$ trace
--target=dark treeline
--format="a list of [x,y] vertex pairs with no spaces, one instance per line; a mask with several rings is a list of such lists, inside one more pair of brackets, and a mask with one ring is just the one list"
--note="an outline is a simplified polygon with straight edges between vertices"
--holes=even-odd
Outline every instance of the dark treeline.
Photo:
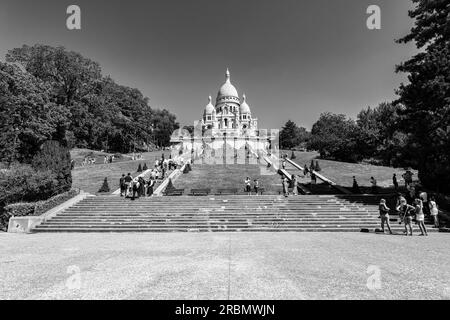
[[29,162],[45,140],[55,140],[70,148],[75,147],[98,149],[113,152],[128,152],[154,146],[167,146],[172,132],[179,127],[175,116],[166,110],[153,109],[148,105],[148,100],[139,90],[117,84],[108,76],[103,76],[99,64],[75,52],[65,50],[63,47],[54,47],[43,45],[34,45],[13,49],[6,54],[6,63],[0,61],[0,161],[10,163],[15,161],[22,162]]
[[[439,192],[450,193],[450,19],[450,7],[446,1],[413,0],[415,7],[408,15],[416,22],[410,33],[396,42],[401,43],[414,42],[421,52],[397,66],[396,72],[407,73],[409,82],[401,85],[397,92],[399,99],[389,103],[381,103],[377,108],[368,108],[359,112],[356,121],[340,114],[323,113],[312,128],[310,136],[302,134],[297,137],[310,149],[317,150],[323,158],[352,162],[370,159],[376,163],[399,167],[410,166],[419,170],[419,177],[424,186]],[[287,124],[281,133],[281,146],[292,147],[288,140],[296,140],[296,138],[283,139],[283,132],[294,132],[292,124]]]

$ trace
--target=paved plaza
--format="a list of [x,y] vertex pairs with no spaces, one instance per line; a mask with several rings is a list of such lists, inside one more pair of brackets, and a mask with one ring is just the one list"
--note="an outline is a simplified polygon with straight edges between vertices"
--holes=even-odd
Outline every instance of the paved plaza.
[[0,233],[0,299],[421,299],[450,299],[450,234],[435,233],[427,237],[416,236],[412,237],[354,233],[165,233],[136,233],[14,234]]

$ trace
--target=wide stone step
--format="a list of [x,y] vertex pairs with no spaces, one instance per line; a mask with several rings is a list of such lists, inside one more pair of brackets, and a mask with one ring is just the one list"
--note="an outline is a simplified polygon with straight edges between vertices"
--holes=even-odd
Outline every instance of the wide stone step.
[[287,224],[294,225],[299,224],[320,225],[325,224],[351,225],[349,224],[367,225],[371,224],[376,225],[380,224],[375,221],[342,221],[338,222],[333,220],[323,221],[294,220],[293,221],[273,220],[254,220],[250,221],[246,220],[213,220],[193,221],[150,221],[113,221],[109,220],[105,221],[50,221],[44,224],[47,225],[66,225],[70,224],[97,225],[113,224],[128,225],[139,225],[143,224],[156,225],[162,224],[165,225],[198,225],[209,224],[213,225],[218,224],[243,224],[247,225],[258,224]]
[[183,216],[171,216],[149,217],[84,217],[73,216],[69,217],[56,217],[48,221],[70,221],[74,220],[85,221],[109,220],[114,221],[157,221],[166,220],[177,221],[181,220],[192,221],[202,221],[206,219],[240,220],[266,220],[271,221],[275,220],[292,221],[298,220],[311,221],[322,221],[326,220],[331,221],[341,220],[350,221],[354,220],[357,221],[379,221],[373,217],[368,216],[364,217],[325,217],[307,216],[291,217],[269,216],[270,217],[260,216],[251,217],[245,216],[203,216],[199,217]]
[[158,218],[160,219],[165,217],[170,218],[188,218],[192,219],[199,218],[264,218],[270,219],[277,218],[285,218],[289,219],[298,218],[308,218],[341,219],[345,218],[349,219],[354,218],[369,218],[379,220],[376,216],[368,214],[342,215],[330,214],[317,214],[313,213],[303,214],[288,214],[290,215],[282,214],[263,214],[265,213],[257,214],[223,214],[214,213],[210,214],[140,214],[97,214],[93,215],[89,214],[62,214],[52,219],[61,218],[68,218],[68,219],[80,217],[80,218],[103,219],[113,218],[126,219],[131,219],[136,218],[140,219],[145,218]]
[[[313,228],[309,227],[301,228],[254,228],[250,229],[230,228],[194,228],[190,229],[182,228],[142,228],[86,228],[82,227],[80,228],[74,227],[65,229],[57,228],[38,228],[34,229],[34,232],[106,232],[360,232],[362,227],[358,227],[326,228]],[[402,234],[400,230],[396,232],[398,234]]]
[[[211,195],[202,197],[183,196],[177,197],[145,197],[134,200],[126,199],[115,196],[90,197],[69,208],[35,228],[35,232],[195,232],[268,232],[340,231],[357,232],[362,228],[372,229],[379,228],[378,209],[376,205],[371,206],[363,204],[367,199],[361,198],[363,203],[354,203],[347,198],[340,199],[337,195],[321,196],[314,195],[285,198],[281,196],[215,196]],[[403,230],[403,226],[394,223],[391,227],[395,230]]]

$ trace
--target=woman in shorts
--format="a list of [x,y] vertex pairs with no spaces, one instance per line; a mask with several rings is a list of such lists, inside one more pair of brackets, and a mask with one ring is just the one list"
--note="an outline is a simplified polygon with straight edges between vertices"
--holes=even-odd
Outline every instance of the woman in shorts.
[[401,199],[400,206],[396,209],[399,211],[399,215],[402,219],[404,223],[405,227],[405,231],[406,235],[413,235],[413,230],[412,226],[413,214],[416,208],[408,204],[407,203],[405,199]]
[[381,221],[381,228],[383,233],[385,232],[384,227],[385,223],[391,235],[392,234],[394,233],[391,231],[389,219],[390,219],[389,214],[390,208],[386,206],[386,202],[385,198],[380,200],[379,209]]
[[435,228],[439,228],[439,222],[438,213],[439,213],[437,204],[434,196],[433,196],[430,198],[429,205],[431,217],[433,218]]
[[422,200],[418,199],[416,199],[415,202],[415,207],[416,221],[420,229],[421,233],[420,235],[423,236],[428,236],[427,230],[424,223],[425,217],[423,210],[423,205]]
[[249,196],[250,194],[251,196],[251,181],[249,177],[247,177],[244,182],[245,184],[245,190]]

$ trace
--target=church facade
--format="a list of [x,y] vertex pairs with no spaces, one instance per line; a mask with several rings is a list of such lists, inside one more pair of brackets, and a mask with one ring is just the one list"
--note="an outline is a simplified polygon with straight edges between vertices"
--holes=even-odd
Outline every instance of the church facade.
[[225,81],[219,90],[214,105],[213,104],[211,96],[209,96],[209,101],[204,110],[201,122],[203,129],[210,130],[213,137],[225,136],[229,137],[256,136],[258,133],[258,120],[252,116],[251,110],[244,93],[241,100],[237,90],[231,82],[229,70],[227,68]]

